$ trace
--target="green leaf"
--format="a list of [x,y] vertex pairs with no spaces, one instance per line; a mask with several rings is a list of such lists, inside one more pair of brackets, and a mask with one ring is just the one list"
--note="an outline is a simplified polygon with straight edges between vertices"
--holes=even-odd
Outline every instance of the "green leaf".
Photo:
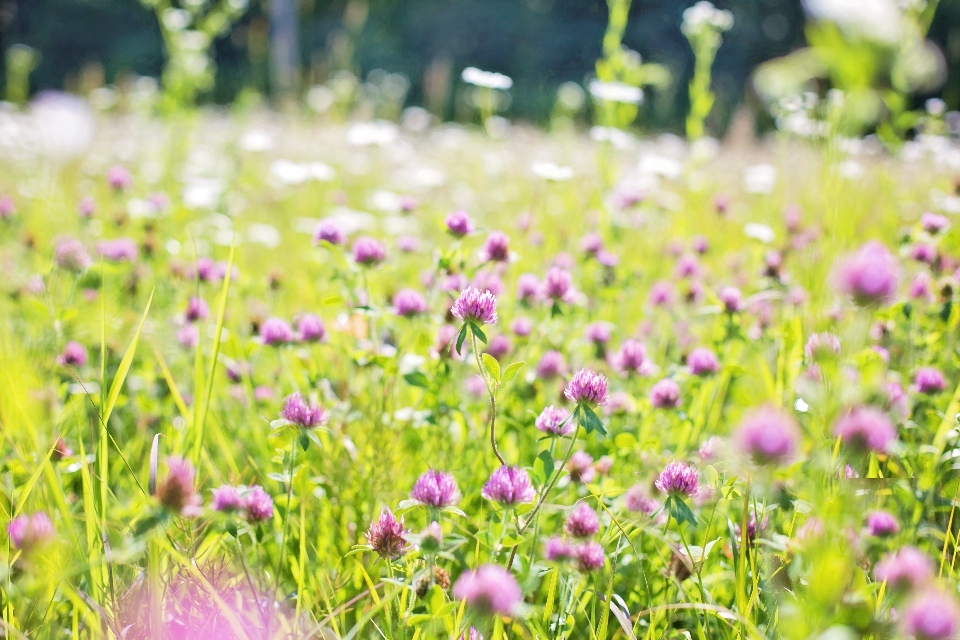
[[602,436],[607,434],[602,421],[592,409],[586,405],[582,405],[583,413],[581,419],[581,423],[587,433],[594,431],[598,431]]
[[510,382],[514,379],[521,368],[525,365],[525,361],[518,361],[507,366],[502,375],[502,383],[506,384]]
[[456,347],[456,351],[458,355],[462,355],[462,346],[465,340],[467,333],[467,326],[465,323],[461,328],[457,338]]
[[412,386],[427,389],[429,388],[429,380],[425,374],[419,371],[414,371],[403,376],[405,381]]
[[555,463],[553,457],[550,452],[545,450],[538,455],[534,463],[534,473],[540,484],[546,484],[554,473],[555,467]]
[[104,411],[102,419],[103,425],[107,425],[120,394],[124,382],[130,369],[143,328],[148,313],[152,302],[153,294],[151,292],[136,332],[131,342],[122,358],[115,377],[112,383],[108,394],[106,407]]
[[697,523],[696,517],[685,501],[675,496],[671,496],[668,500],[671,516],[679,523],[688,523],[695,527]]
[[523,535],[511,534],[504,537],[501,541],[501,546],[504,548],[509,548],[520,545],[525,539]]
[[301,447],[304,451],[308,450],[310,443],[310,439],[307,430],[301,430],[299,436],[299,443]]
[[501,380],[501,369],[498,361],[494,357],[487,353],[483,353],[482,356],[482,361],[485,368],[488,373],[495,382],[499,384]]
[[473,333],[479,340],[485,344],[487,344],[487,339],[484,333],[479,326],[473,323],[470,323],[470,328]]

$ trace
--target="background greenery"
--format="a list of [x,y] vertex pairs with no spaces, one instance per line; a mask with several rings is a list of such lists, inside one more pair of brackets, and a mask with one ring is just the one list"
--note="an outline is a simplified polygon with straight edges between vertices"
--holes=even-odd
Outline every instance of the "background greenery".
[[[300,38],[303,87],[327,80],[334,71],[345,68],[363,75],[376,68],[405,74],[411,83],[407,104],[425,104],[424,79],[429,73],[449,79],[450,89],[436,110],[449,118],[458,116],[454,95],[460,70],[467,65],[503,72],[515,79],[508,115],[543,122],[548,118],[557,86],[564,81],[583,82],[593,71],[607,19],[607,4],[602,0],[382,0],[350,8],[366,20],[354,31],[345,26],[346,1],[301,0]],[[135,0],[8,0],[0,3],[0,48],[23,42],[39,50],[44,56],[31,78],[32,89],[70,88],[102,82],[119,83],[132,74],[159,76],[165,59],[162,40],[154,13]],[[805,45],[803,12],[798,0],[734,0],[717,5],[734,13],[735,27],[725,38],[713,71],[717,103],[711,115],[712,129],[724,129],[737,105],[753,100],[748,79],[756,65]],[[645,127],[681,129],[687,108],[687,87],[694,56],[679,28],[682,11],[691,3],[675,0],[634,0],[623,42],[648,60],[666,65],[674,75],[670,86],[652,92],[639,121]],[[203,99],[227,104],[246,88],[269,94],[267,2],[254,1],[237,27],[214,44],[218,73],[214,88]],[[952,72],[941,93],[952,109],[960,105],[960,2],[941,2],[929,36],[941,47]]]

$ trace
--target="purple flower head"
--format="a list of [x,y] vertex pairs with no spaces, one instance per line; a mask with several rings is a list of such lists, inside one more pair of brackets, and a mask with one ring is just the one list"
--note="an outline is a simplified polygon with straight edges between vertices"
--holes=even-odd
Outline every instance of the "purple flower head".
[[611,337],[611,333],[609,324],[605,322],[595,322],[588,325],[585,329],[584,335],[587,340],[596,345],[604,345],[608,343]]
[[720,365],[717,357],[713,351],[708,348],[700,347],[691,351],[687,357],[687,364],[692,374],[698,376],[706,376],[714,374],[719,371]]
[[619,257],[613,253],[605,250],[601,250],[596,255],[596,259],[602,266],[610,268],[616,267],[620,261]]
[[624,504],[629,511],[643,514],[648,516],[656,512],[660,507],[660,503],[654,498],[650,496],[642,485],[636,484],[629,488],[624,495]]
[[764,275],[773,278],[779,278],[783,264],[783,255],[778,251],[772,250],[765,253],[764,258]]
[[709,242],[705,236],[701,235],[698,235],[693,237],[691,241],[691,245],[694,251],[699,254],[705,254],[709,249]]
[[608,398],[607,379],[602,374],[586,369],[582,369],[576,372],[564,391],[565,397],[573,402],[591,407],[601,406],[606,403]]
[[223,485],[212,491],[212,509],[219,512],[229,512],[238,511],[243,509],[243,497],[240,491],[237,487],[230,485]]
[[125,167],[121,165],[116,165],[107,170],[107,180],[110,187],[116,191],[124,191],[128,189],[132,186],[133,179],[129,170]]
[[187,517],[194,517],[200,514],[201,497],[196,491],[194,484],[196,472],[192,464],[188,461],[176,456],[170,456],[168,460],[168,474],[158,485],[156,489],[156,496],[162,505],[175,514]]
[[301,428],[311,429],[324,423],[327,417],[324,409],[313,402],[307,403],[298,391],[288,396],[285,400],[281,412],[281,418]]
[[695,495],[699,488],[698,473],[696,469],[680,461],[671,461],[665,467],[655,482],[655,488],[671,495],[691,497]]
[[115,262],[135,262],[138,256],[138,248],[136,242],[130,238],[119,238],[111,240],[100,241],[97,246],[97,250],[99,254],[108,260]]
[[273,517],[274,505],[271,497],[260,485],[252,485],[244,496],[243,501],[243,506],[246,512],[247,520],[251,522],[260,522],[268,520]]
[[496,307],[496,297],[488,291],[481,291],[473,287],[466,287],[451,308],[452,315],[464,322],[471,322],[478,325],[495,325],[498,319]]
[[509,615],[515,612],[523,599],[522,590],[512,574],[498,565],[488,564],[474,570],[463,573],[453,586],[453,594],[455,598],[465,601],[468,607],[483,615]]
[[721,193],[715,195],[714,200],[714,208],[718,214],[723,215],[727,213],[729,209],[730,205],[730,199],[728,195]]
[[410,497],[421,504],[438,509],[454,505],[459,501],[461,496],[455,480],[451,474],[431,469],[423,473],[416,482],[411,492]]
[[459,238],[468,235],[474,231],[474,225],[468,213],[462,210],[457,210],[448,215],[445,222],[447,231],[452,235]]
[[542,284],[544,297],[555,302],[561,301],[566,302],[572,301],[575,293],[573,288],[572,277],[569,271],[559,267],[551,267],[546,274]]
[[418,251],[420,247],[420,241],[417,237],[409,235],[404,235],[397,238],[397,247],[404,253],[414,253]]
[[941,392],[946,389],[946,381],[942,372],[935,368],[931,367],[921,367],[915,372],[914,382],[919,393],[932,395]]
[[539,299],[541,288],[541,284],[537,276],[531,273],[524,273],[519,276],[517,281],[516,296],[519,301],[529,304]]
[[209,307],[205,300],[197,296],[193,296],[189,299],[185,314],[185,316],[188,322],[194,322],[205,319],[209,316]]
[[596,512],[584,502],[580,502],[567,517],[565,523],[565,530],[568,535],[577,538],[589,538],[597,533],[600,525],[598,517]]
[[85,197],[78,203],[78,214],[81,218],[88,219],[93,217],[97,209],[97,203],[92,197]]
[[403,195],[400,199],[400,209],[405,213],[409,213],[415,210],[419,206],[419,202],[413,196],[407,195]]
[[712,436],[702,443],[698,451],[698,454],[702,462],[707,462],[715,459],[723,446],[724,442],[719,436]]
[[472,286],[480,290],[487,290],[495,296],[502,294],[504,290],[504,286],[501,279],[496,273],[488,272],[481,272],[476,274],[472,283]]
[[301,341],[306,342],[323,342],[326,338],[326,330],[323,322],[316,314],[305,314],[299,318],[297,325],[297,333]]
[[899,523],[894,515],[885,511],[874,511],[869,514],[867,520],[867,530],[870,536],[885,538],[894,535],[899,531]]
[[544,408],[535,421],[535,425],[537,429],[545,433],[553,435],[569,435],[573,430],[574,424],[568,419],[571,414],[564,408],[551,405]]
[[596,232],[590,232],[581,239],[580,247],[583,252],[590,255],[596,254],[604,248],[604,244],[602,236]]
[[180,346],[185,349],[192,349],[196,347],[199,341],[199,333],[197,327],[192,324],[188,324],[178,329],[176,336],[177,341]]
[[269,346],[277,346],[289,343],[294,340],[294,334],[289,324],[283,319],[272,317],[264,321],[259,328],[259,337],[263,344]]
[[742,295],[739,289],[735,287],[729,286],[723,288],[719,293],[719,297],[726,313],[734,313],[740,311],[743,307]]
[[440,326],[437,333],[436,342],[433,349],[440,357],[450,357],[459,360],[464,360],[466,353],[457,353],[454,341],[458,334],[458,328],[452,325],[446,324]]
[[400,316],[409,318],[417,316],[427,311],[427,304],[425,299],[422,294],[415,290],[411,289],[401,289],[394,294],[393,301],[393,306],[396,314]]
[[668,282],[660,281],[653,284],[649,292],[648,298],[648,302],[651,306],[658,307],[669,307],[673,305],[675,298],[675,294],[673,286]]
[[785,462],[794,456],[797,447],[798,429],[792,417],[785,413],[772,407],[763,407],[748,414],[741,423],[735,435],[735,440],[742,451],[761,464]]
[[525,470],[517,466],[511,467],[504,465],[494,471],[484,486],[481,494],[484,498],[498,503],[506,507],[513,507],[521,503],[531,502],[536,498],[536,493]]
[[944,591],[937,589],[928,589],[914,597],[903,612],[902,627],[905,636],[919,640],[952,640],[956,638],[960,629],[960,609],[957,605],[955,598]]
[[839,339],[833,334],[826,331],[821,333],[814,333],[809,337],[804,350],[807,358],[811,360],[816,360],[833,357],[839,355],[841,351],[841,345]]
[[928,233],[932,235],[936,235],[942,232],[949,227],[949,220],[944,216],[939,215],[927,212],[927,213],[922,214],[920,222],[923,229]]
[[937,251],[935,247],[929,244],[921,242],[913,245],[910,250],[910,256],[912,259],[925,264],[931,264],[937,259]]
[[486,352],[499,361],[500,361],[509,354],[512,348],[512,344],[506,336],[500,335],[491,338]]
[[620,371],[628,374],[641,373],[647,361],[647,350],[644,344],[636,340],[630,339],[626,339],[621,345],[616,355],[613,359],[615,367]]
[[509,243],[509,237],[501,231],[491,231],[488,235],[486,240],[480,251],[480,259],[484,262],[507,262],[510,256]]
[[911,299],[930,301],[933,299],[933,283],[929,274],[925,272],[919,272],[911,280],[908,289],[908,294]]
[[598,543],[593,541],[589,541],[581,544],[574,548],[574,554],[577,561],[578,569],[582,572],[587,573],[601,569],[605,563],[605,555],[603,547]]
[[656,408],[667,409],[679,407],[681,404],[680,390],[678,384],[670,378],[666,378],[654,384],[650,391],[650,400],[652,405]]
[[375,266],[384,261],[386,255],[385,250],[382,244],[374,238],[364,236],[357,239],[354,243],[352,248],[353,258],[356,263],[365,266]]
[[365,535],[368,543],[379,556],[388,560],[400,557],[407,552],[407,544],[404,538],[405,532],[403,518],[397,519],[390,509],[384,509],[376,522],[372,522]]
[[322,241],[335,245],[345,245],[347,242],[347,236],[339,224],[333,220],[329,219],[324,219],[319,222],[315,229],[313,237],[314,243],[317,244]]
[[422,550],[429,553],[435,553],[440,550],[443,540],[443,532],[439,523],[433,520],[424,530],[420,535],[420,540],[419,545]]
[[9,220],[16,212],[16,206],[12,197],[8,195],[0,196],[0,220]]
[[574,549],[567,541],[562,538],[554,536],[548,539],[544,548],[544,556],[547,561],[562,561],[574,557]]
[[682,279],[694,277],[698,275],[700,271],[700,263],[695,255],[685,254],[677,261],[674,271],[676,277]]
[[576,483],[589,483],[594,481],[596,477],[596,470],[593,465],[594,459],[586,452],[581,450],[574,453],[570,458],[566,466],[571,482]]
[[538,378],[545,380],[549,380],[560,376],[564,371],[566,367],[566,363],[564,357],[560,352],[553,350],[549,350],[542,355],[536,367],[536,374]]
[[898,551],[884,556],[874,567],[874,577],[879,581],[886,581],[889,588],[900,591],[915,589],[928,583],[934,578],[934,566],[929,557],[915,547],[905,546]]
[[87,270],[92,265],[92,260],[84,248],[80,241],[73,238],[64,238],[59,241],[56,247],[55,258],[56,265],[61,269],[75,273],[79,273]]
[[7,528],[8,535],[11,543],[14,547],[28,553],[45,545],[54,539],[56,534],[52,523],[46,513],[41,511],[30,514],[23,514],[10,521]]
[[852,297],[856,303],[862,306],[875,304],[888,303],[896,293],[899,280],[899,270],[896,258],[880,242],[872,241],[865,244],[856,252],[840,262],[835,275],[836,285],[840,292]]
[[[752,509],[751,509],[747,523],[746,530],[746,536],[747,540],[752,541],[756,539],[758,533],[762,533],[766,529],[768,521],[768,517],[764,516],[762,520],[758,523],[756,512]],[[737,535],[742,538],[742,531],[739,523],[735,523],[734,528]]]
[[69,341],[64,347],[63,351],[57,358],[57,363],[62,366],[68,366],[76,368],[82,367],[87,363],[88,357],[86,348],[78,342],[74,341]]
[[884,452],[896,437],[896,431],[889,417],[883,412],[875,408],[866,406],[854,408],[849,411],[838,420],[833,430],[834,435],[840,437],[844,444],[856,450],[865,451]]
[[518,337],[528,337],[532,332],[532,323],[528,318],[522,317],[516,317],[511,324],[511,331]]

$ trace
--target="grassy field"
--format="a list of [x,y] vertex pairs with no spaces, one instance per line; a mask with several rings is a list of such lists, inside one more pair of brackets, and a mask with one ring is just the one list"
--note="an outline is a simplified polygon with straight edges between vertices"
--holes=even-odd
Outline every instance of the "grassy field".
[[892,156],[868,141],[687,142],[671,136],[643,140],[617,130],[543,133],[516,125],[492,136],[461,125],[317,122],[257,113],[183,115],[163,120],[118,115],[99,118],[89,147],[66,128],[0,112],[0,259],[4,273],[0,303],[0,505],[10,525],[3,549],[2,616],[5,637],[164,638],[819,638],[952,638],[958,632],[956,418],[960,408],[958,265],[956,149],[946,138],[920,137]]

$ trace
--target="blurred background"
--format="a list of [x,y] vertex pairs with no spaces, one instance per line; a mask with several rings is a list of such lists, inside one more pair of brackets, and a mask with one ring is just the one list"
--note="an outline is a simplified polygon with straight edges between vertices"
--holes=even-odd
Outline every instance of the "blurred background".
[[[355,91],[369,85],[395,96],[398,106],[421,105],[441,119],[468,119],[472,110],[458,94],[461,72],[467,65],[505,74],[515,81],[501,112],[508,117],[543,124],[549,121],[562,82],[585,84],[593,77],[608,19],[608,4],[603,0],[371,0],[231,0],[223,11],[231,15],[201,30],[209,34],[210,63],[202,71],[210,76],[196,96],[198,103],[239,104],[264,97],[279,105],[285,96],[305,97],[318,111],[335,101],[337,91]],[[3,81],[9,82],[11,50],[22,44],[32,48],[28,84],[30,94],[52,88],[88,94],[97,87],[131,85],[139,76],[161,77],[171,48],[189,46],[171,39],[180,12],[207,11],[205,0],[160,6],[161,0],[0,0],[0,46],[8,55]],[[713,132],[724,131],[738,107],[758,101],[749,79],[759,64],[807,46],[805,12],[799,0],[718,0],[717,7],[733,13],[733,29],[725,34],[713,68],[713,89],[717,97],[708,121]],[[688,86],[695,57],[680,28],[683,11],[694,3],[681,0],[633,0],[621,42],[646,62],[659,63],[670,73],[647,93],[638,125],[648,129],[681,131],[689,108]],[[910,97],[917,105],[937,95],[951,110],[960,106],[960,1],[943,0],[937,5],[927,36],[943,56],[947,73],[939,87]]]

